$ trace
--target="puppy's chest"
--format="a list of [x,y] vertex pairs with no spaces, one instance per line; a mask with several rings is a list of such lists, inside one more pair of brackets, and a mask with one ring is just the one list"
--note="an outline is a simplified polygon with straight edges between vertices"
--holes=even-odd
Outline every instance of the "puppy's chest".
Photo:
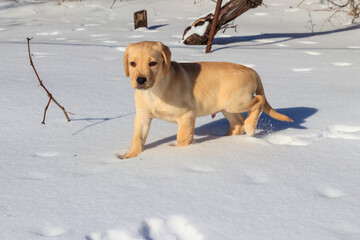
[[177,122],[177,120],[183,113],[184,115],[184,110],[180,108],[173,105],[162,102],[158,102],[154,104],[152,104],[149,106],[149,110],[152,116],[159,119],[170,122]]
[[189,111],[187,105],[171,98],[160,98],[155,95],[151,94],[146,94],[142,95],[138,95],[138,97],[136,100],[136,104],[142,109],[148,112],[151,117],[160,119],[165,121],[172,122],[176,123],[179,118],[184,114]]

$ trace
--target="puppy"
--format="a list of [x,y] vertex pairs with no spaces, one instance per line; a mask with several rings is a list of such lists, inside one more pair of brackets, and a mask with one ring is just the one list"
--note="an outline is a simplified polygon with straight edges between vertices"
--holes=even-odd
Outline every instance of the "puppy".
[[[275,111],[266,100],[262,83],[258,74],[250,68],[237,64],[225,62],[209,62],[183,63],[171,62],[171,53],[168,47],[160,42],[145,41],[128,45],[124,57],[124,68],[126,76],[131,78],[131,85],[135,90],[135,99],[136,111],[134,133],[130,151],[126,154],[119,157],[123,159],[136,157],[144,150],[144,146],[149,130],[152,119],[156,118],[178,124],[177,146],[185,146],[193,143],[195,122],[196,117],[221,112],[229,122],[230,128],[227,135],[240,135],[246,132],[250,137],[254,134],[260,114],[263,110],[270,116],[278,120],[291,122],[292,119]],[[249,112],[246,120],[242,114],[245,110]]]

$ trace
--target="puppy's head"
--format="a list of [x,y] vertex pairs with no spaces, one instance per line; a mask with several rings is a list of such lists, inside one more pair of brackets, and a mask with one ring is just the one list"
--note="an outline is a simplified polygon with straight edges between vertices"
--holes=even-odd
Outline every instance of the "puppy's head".
[[160,42],[155,42],[145,41],[143,42],[129,44],[126,49],[124,57],[124,68],[126,76],[131,78],[131,86],[136,89],[147,89],[153,87],[156,83],[159,80],[166,76],[170,70],[171,60],[171,53],[168,47],[164,45]]

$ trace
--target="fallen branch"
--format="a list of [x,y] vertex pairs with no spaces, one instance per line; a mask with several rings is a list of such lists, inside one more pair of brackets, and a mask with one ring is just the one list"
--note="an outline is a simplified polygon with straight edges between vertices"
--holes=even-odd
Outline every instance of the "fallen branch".
[[[247,11],[256,8],[262,4],[262,0],[231,0],[225,4],[220,8],[219,15],[217,21],[214,21],[215,29],[215,34],[221,29],[236,18]],[[185,29],[183,34],[184,44],[191,45],[206,45],[210,36],[210,30],[212,23],[214,19],[214,14],[210,13],[208,15],[197,20]]]
[[64,113],[69,123],[71,121],[64,107],[60,105],[52,95],[47,89],[42,82],[36,70],[32,60],[30,49],[30,40],[33,38],[27,38],[28,50],[29,57],[30,61],[30,65],[31,65],[36,75],[40,85],[45,91],[47,94],[49,98],[49,100],[45,108],[42,124],[45,124],[46,113],[51,101],[53,101]]

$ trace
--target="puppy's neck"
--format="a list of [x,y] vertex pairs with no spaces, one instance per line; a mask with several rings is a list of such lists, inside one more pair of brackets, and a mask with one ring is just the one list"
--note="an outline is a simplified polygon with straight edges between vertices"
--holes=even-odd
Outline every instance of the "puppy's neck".
[[149,93],[158,97],[161,98],[162,95],[166,92],[168,88],[171,84],[172,79],[174,79],[170,76],[173,75],[173,68],[171,67],[169,72],[165,75],[162,76],[157,79],[157,81],[152,88],[148,89]]

